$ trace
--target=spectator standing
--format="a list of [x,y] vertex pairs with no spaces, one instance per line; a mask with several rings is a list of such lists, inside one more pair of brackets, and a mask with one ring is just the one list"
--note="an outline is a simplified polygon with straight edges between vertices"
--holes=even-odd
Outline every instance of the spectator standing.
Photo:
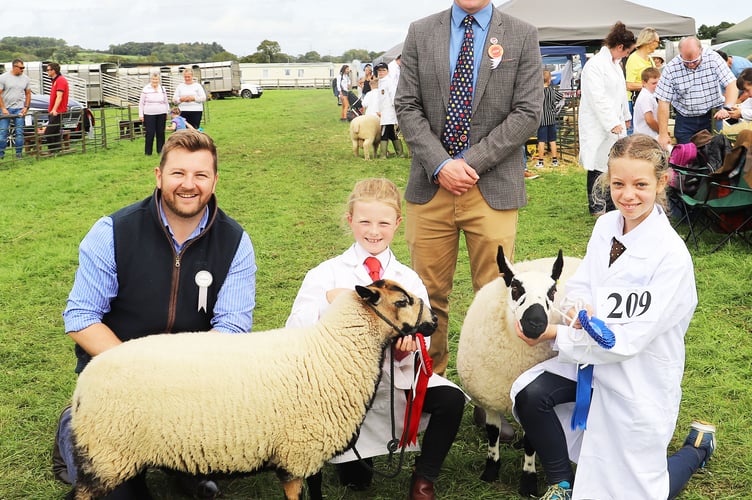
[[654,59],[649,55],[655,51],[660,44],[660,39],[657,32],[654,28],[648,27],[640,31],[636,39],[635,50],[628,56],[625,68],[625,75],[627,94],[628,99],[633,103],[636,101],[637,96],[643,87],[641,78],[643,70],[649,67],[655,67]]
[[602,203],[592,194],[596,178],[607,169],[608,153],[612,145],[621,137],[626,135],[627,122],[631,120],[625,93],[626,83],[620,61],[634,49],[635,37],[622,22],[616,22],[608,34],[600,51],[584,65],[581,76],[581,98],[579,112],[579,136],[580,162],[587,171],[587,190],[589,213],[594,216],[599,216],[605,211],[613,208],[610,202]]
[[[190,331],[214,331],[239,334],[251,331],[255,298],[256,265],[254,251],[250,238],[240,225],[219,209],[214,193],[217,181],[217,152],[213,141],[205,134],[192,130],[173,133],[165,144],[159,166],[155,168],[156,188],[150,197],[98,220],[84,238],[79,248],[79,265],[63,316],[66,334],[74,341],[77,360],[76,373],[80,373],[93,357],[128,340],[156,334]],[[73,460],[70,423],[70,408],[62,413],[58,428],[53,461],[56,478],[75,484],[77,471]],[[219,490],[214,482],[205,477],[178,474],[180,484],[187,493],[203,498],[215,498]],[[119,498],[149,498],[143,473],[116,490]]]
[[[410,24],[403,48],[400,82],[396,94],[395,105],[400,127],[413,155],[406,191],[406,236],[413,266],[427,287],[432,308],[439,318],[439,327],[432,337],[430,353],[437,373],[444,374],[449,360],[448,331],[449,301],[458,256],[460,232],[464,233],[468,251],[474,291],[498,277],[496,251],[501,244],[505,254],[513,258],[519,208],[526,204],[523,147],[539,125],[544,89],[540,82],[542,64],[536,28],[495,8],[489,0],[454,0],[450,8]],[[502,429],[502,440],[510,438],[511,426]]]
[[14,143],[17,158],[21,158],[23,153],[25,117],[30,105],[31,93],[29,77],[24,74],[24,61],[20,59],[13,59],[11,70],[0,75],[0,160],[4,158],[8,141],[10,125],[13,121],[15,136]]
[[61,150],[62,140],[61,130],[62,114],[66,112],[68,107],[69,91],[69,85],[67,80],[60,72],[60,64],[53,62],[47,64],[47,73],[52,82],[49,101],[48,112],[48,122],[44,134],[44,138],[49,153],[56,153]]
[[341,116],[340,121],[347,121],[347,112],[350,105],[349,100],[349,96],[351,84],[350,75],[350,67],[346,64],[341,67],[338,78],[337,83],[339,94],[339,99],[341,107]]
[[173,102],[180,108],[181,114],[195,129],[199,129],[203,112],[203,104],[207,99],[206,94],[201,84],[193,79],[193,71],[190,67],[183,70],[184,82],[179,84],[176,88],[173,98]]
[[375,78],[372,65],[367,63],[364,67],[364,76],[358,80],[358,85],[360,92],[361,98],[365,96],[372,88],[372,82]]
[[643,87],[637,98],[634,107],[633,119],[634,125],[634,133],[641,133],[657,139],[658,135],[657,110],[658,106],[654,93],[661,74],[657,68],[651,67],[644,69],[641,76]]
[[396,156],[403,157],[403,150],[401,142],[397,135],[397,116],[394,104],[395,94],[396,89],[393,78],[390,76],[387,64],[382,62],[376,65],[375,69],[378,77],[378,111],[380,119],[382,133],[380,145],[380,155],[384,158],[388,158],[388,142],[391,141],[395,150]]
[[[726,62],[713,49],[703,49],[698,39],[692,35],[681,40],[679,44],[679,54],[665,66],[655,92],[658,102],[659,143],[667,149],[671,143],[668,126],[671,105],[675,112],[674,135],[677,143],[687,143],[694,134],[702,130],[713,131],[713,120],[726,120],[730,115],[726,108],[730,108],[736,103],[738,92],[732,84],[734,77]],[[723,95],[719,92],[719,85],[726,87]]]
[[389,75],[393,82],[394,88],[396,89],[399,82],[400,75],[401,69],[401,54],[398,54],[393,60],[388,63],[388,67]]
[[158,71],[152,71],[150,75],[150,83],[143,88],[139,100],[139,118],[144,123],[145,131],[145,155],[152,156],[155,137],[157,154],[161,153],[165,140],[166,117],[170,107],[166,91],[160,82],[160,75]]
[[[563,97],[560,91],[551,85],[552,76],[549,70],[543,69],[544,94],[541,123],[537,133],[538,140],[537,157],[537,161],[535,166],[539,168],[544,166],[544,160],[547,144],[550,149],[552,158],[552,167],[559,167],[556,139],[556,120],[558,105]],[[526,175],[526,179],[531,177]]]

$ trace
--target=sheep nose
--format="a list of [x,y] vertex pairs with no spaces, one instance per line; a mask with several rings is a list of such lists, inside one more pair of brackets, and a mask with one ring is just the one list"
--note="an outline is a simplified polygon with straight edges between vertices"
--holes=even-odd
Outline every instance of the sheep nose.
[[523,332],[526,337],[534,339],[539,337],[546,329],[548,322],[548,318],[544,307],[540,304],[536,303],[527,308],[523,314],[520,322]]

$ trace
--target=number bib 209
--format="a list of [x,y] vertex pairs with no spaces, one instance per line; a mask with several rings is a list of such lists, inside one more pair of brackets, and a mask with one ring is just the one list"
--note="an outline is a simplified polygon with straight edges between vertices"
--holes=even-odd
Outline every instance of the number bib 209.
[[606,323],[628,323],[634,321],[656,321],[660,308],[656,301],[657,296],[653,287],[637,288],[613,288],[599,287],[596,294],[596,304],[597,316]]

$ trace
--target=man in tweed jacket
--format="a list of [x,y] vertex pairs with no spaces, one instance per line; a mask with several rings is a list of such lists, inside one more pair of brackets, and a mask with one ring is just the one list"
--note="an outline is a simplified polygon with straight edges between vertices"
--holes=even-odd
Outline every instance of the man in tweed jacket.
[[[435,371],[443,375],[448,363],[448,297],[451,291],[459,247],[459,233],[464,231],[470,263],[474,291],[499,276],[496,258],[498,245],[502,245],[506,256],[513,258],[519,207],[526,205],[523,146],[539,125],[543,99],[542,66],[536,28],[495,8],[489,0],[454,0],[451,8],[412,23],[403,46],[401,72],[395,102],[400,127],[412,153],[412,162],[406,192],[406,236],[413,266],[426,285],[433,309],[439,317],[439,328],[432,337],[431,350]],[[442,144],[441,135],[447,116],[451,80],[463,35],[462,20],[469,14],[474,16],[474,88],[468,148],[451,158]]]

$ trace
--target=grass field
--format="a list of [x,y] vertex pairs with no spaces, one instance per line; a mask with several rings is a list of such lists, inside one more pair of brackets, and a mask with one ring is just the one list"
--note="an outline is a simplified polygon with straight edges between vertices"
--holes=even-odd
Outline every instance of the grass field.
[[[143,156],[143,140],[116,142],[106,152],[0,164],[0,473],[0,499],[60,499],[68,489],[54,480],[49,465],[57,417],[71,396],[75,384],[73,344],[65,335],[61,316],[77,264],[77,244],[97,218],[149,195],[154,187],[153,169],[157,160]],[[206,129],[219,146],[220,174],[217,196],[221,207],[247,229],[255,246],[259,270],[254,330],[265,330],[283,325],[305,272],[321,261],[341,253],[352,241],[342,222],[347,194],[358,179],[385,175],[404,188],[409,168],[409,159],[365,160],[352,158],[346,124],[338,122],[339,111],[330,91],[267,91],[262,99],[211,101]],[[681,499],[748,498],[752,489],[752,397],[749,386],[752,375],[752,251],[734,242],[713,254],[707,253],[719,236],[708,232],[693,252],[700,302],[686,337],[687,353],[683,402],[671,451],[680,444],[693,417],[717,423],[719,446],[707,473],[694,477]],[[552,256],[561,247],[567,255],[582,256],[594,221],[587,213],[584,171],[569,163],[558,170],[545,169],[540,178],[527,182],[529,205],[521,210],[516,260]],[[521,451],[503,448],[501,481],[489,485],[478,480],[485,458],[484,434],[472,425],[470,405],[436,489],[443,499],[513,499],[521,466]],[[325,493],[329,499],[405,498],[410,472],[404,469],[395,479],[377,478],[371,491],[355,494],[338,487],[331,467],[325,467]],[[283,497],[274,474],[265,473],[221,482],[225,499],[262,499]],[[450,326],[454,353],[463,316],[472,296],[466,255],[461,252],[452,299]],[[166,477],[155,471],[149,481],[157,499],[172,498]],[[392,247],[402,262],[410,262],[401,229]],[[456,381],[453,362],[447,375]]]

